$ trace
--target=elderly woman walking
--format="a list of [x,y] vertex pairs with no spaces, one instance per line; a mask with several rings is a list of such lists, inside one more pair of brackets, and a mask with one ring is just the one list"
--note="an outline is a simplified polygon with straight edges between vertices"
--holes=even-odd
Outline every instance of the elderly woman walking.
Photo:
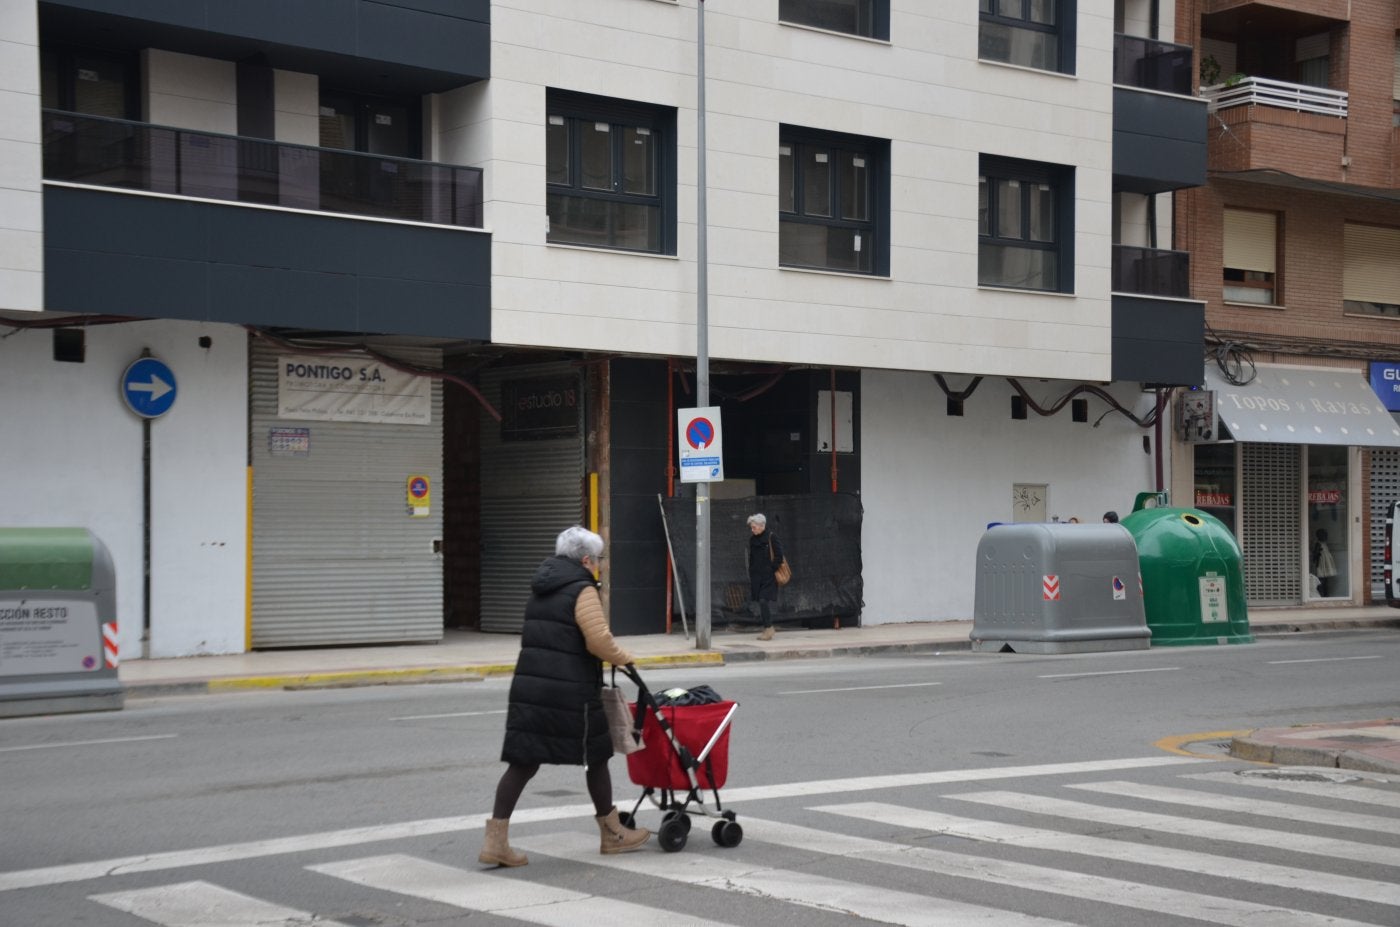
[[613,638],[604,615],[594,575],[603,554],[604,540],[597,534],[576,525],[563,531],[556,540],[555,556],[544,561],[534,575],[521,638],[521,648],[510,690],[502,759],[509,765],[499,781],[479,860],[483,864],[514,867],[527,864],[527,856],[509,847],[508,821],[526,785],[544,763],[582,765],[600,833],[600,853],[612,854],[635,850],[649,839],[650,831],[622,826],[613,798],[608,762],[613,753],[609,728],[600,697],[604,660],[618,667],[632,664],[632,658]]
[[751,599],[759,604],[763,627],[758,639],[764,641],[771,640],[775,635],[770,604],[778,598],[778,587],[774,574],[784,559],[783,549],[775,534],[767,530],[767,520],[765,515],[758,513],[748,516],[747,523],[751,531],[748,548],[748,570],[750,582]]

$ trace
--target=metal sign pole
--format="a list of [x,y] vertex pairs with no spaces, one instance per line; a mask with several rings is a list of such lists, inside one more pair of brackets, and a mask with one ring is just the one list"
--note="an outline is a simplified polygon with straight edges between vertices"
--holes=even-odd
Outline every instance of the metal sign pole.
[[[698,0],[697,5],[697,332],[697,379],[696,404],[701,407],[708,406],[710,401],[708,344],[707,286],[706,130],[705,67],[705,0]],[[710,649],[711,643],[710,521],[708,481],[696,483],[696,538],[697,542],[695,596],[697,649]]]

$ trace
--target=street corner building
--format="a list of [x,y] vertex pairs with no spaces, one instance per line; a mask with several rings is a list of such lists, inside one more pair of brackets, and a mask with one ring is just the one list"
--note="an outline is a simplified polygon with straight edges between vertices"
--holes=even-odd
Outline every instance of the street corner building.
[[[972,614],[977,541],[994,522],[1088,520],[1159,488],[1179,503],[1234,511],[1254,602],[1284,604],[1309,597],[1309,546],[1323,528],[1336,569],[1320,596],[1359,604],[1373,594],[1371,510],[1400,480],[1394,441],[1383,434],[1274,441],[1230,430],[1224,386],[1277,383],[1277,366],[1328,367],[1349,385],[1369,383],[1370,361],[1396,361],[1398,212],[1391,200],[1391,86],[1350,63],[1394,59],[1393,14],[1366,0],[1336,21],[1313,11],[1282,19],[1307,26],[1287,53],[1253,56],[1246,18],[1128,0],[923,4],[868,0],[591,0],[588,4],[338,0],[278,8],[229,0],[2,0],[0,17],[5,162],[0,267],[0,526],[84,526],[111,550],[124,659],[438,639],[455,628],[518,634],[531,573],[570,523],[598,529],[610,546],[600,579],[614,634],[662,633],[694,606],[694,485],[678,480],[679,411],[718,408],[724,481],[712,483],[712,619],[746,622],[746,516],[764,511],[795,571],[773,617],[811,627],[964,618]],[[695,391],[702,279],[711,391]],[[1207,82],[1205,47],[1229,80]],[[1296,400],[1361,402],[1313,391]]]

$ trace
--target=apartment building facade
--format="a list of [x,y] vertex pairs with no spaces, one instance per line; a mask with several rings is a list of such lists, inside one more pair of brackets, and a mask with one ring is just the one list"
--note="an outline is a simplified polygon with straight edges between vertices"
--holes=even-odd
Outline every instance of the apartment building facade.
[[1198,424],[1179,433],[1176,492],[1232,524],[1244,548],[1249,599],[1254,605],[1361,604],[1381,598],[1384,508],[1400,495],[1400,432],[1390,414],[1400,407],[1390,386],[1400,349],[1400,200],[1397,189],[1397,15],[1394,3],[1361,0],[1353,3],[1181,3],[1177,31],[1199,50],[1198,87],[1210,104],[1209,183],[1178,194],[1179,242],[1194,254],[1192,289],[1207,305],[1207,385],[1217,407],[1206,436]]
[[[564,524],[595,523],[611,543],[603,579],[615,631],[662,632],[676,610],[661,509],[684,522],[686,490],[674,480],[676,410],[714,404],[723,410],[726,482],[715,486],[715,618],[743,619],[727,585],[742,578],[743,514],[774,512],[800,574],[781,619],[848,623],[947,619],[971,614],[976,541],[991,521],[1096,519],[1171,476],[1160,389],[1200,382],[1202,306],[1186,291],[1187,254],[1173,248],[1172,191],[1203,181],[1205,103],[1190,93],[1190,49],[1171,43],[1171,14],[1141,3],[999,0],[950,6],[883,0],[705,2],[708,331],[712,395],[695,397],[698,207],[697,4],[683,0],[329,2],[312,5],[204,2],[158,7],[132,0],[2,0],[7,144],[18,156],[3,191],[19,208],[3,240],[5,338],[0,340],[0,418],[7,434],[0,508],[9,524],[87,524],[114,550],[126,651],[161,656],[284,646],[436,639],[446,626],[517,628],[528,576]],[[131,413],[128,365],[149,353],[179,379],[172,408],[155,420]]]

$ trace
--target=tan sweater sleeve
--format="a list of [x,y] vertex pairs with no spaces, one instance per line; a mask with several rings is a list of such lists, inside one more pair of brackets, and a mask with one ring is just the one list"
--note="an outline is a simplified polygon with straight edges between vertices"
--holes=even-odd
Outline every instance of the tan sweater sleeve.
[[594,587],[584,587],[576,600],[575,619],[584,636],[587,649],[594,656],[615,666],[623,666],[634,661],[632,656],[623,650],[612,635],[603,611],[599,594]]

